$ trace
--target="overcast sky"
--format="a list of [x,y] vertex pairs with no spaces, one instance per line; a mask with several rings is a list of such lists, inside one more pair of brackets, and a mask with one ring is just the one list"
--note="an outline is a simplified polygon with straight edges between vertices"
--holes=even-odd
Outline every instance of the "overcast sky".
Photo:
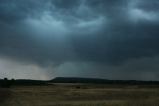
[[159,0],[0,0],[0,78],[9,77],[7,78],[30,79],[43,79],[41,80],[51,79],[55,77],[88,77],[95,78],[118,79],[153,80],[159,80]]

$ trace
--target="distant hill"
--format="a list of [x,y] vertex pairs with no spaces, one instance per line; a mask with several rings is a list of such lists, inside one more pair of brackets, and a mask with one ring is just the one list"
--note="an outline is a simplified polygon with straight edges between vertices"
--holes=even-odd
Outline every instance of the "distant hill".
[[29,86],[36,85],[47,85],[51,83],[84,83],[89,84],[87,83],[94,84],[112,84],[116,85],[120,84],[129,85],[159,85],[159,81],[145,81],[129,80],[110,80],[106,79],[90,78],[86,78],[70,77],[57,77],[51,80],[45,81],[41,80],[37,80],[23,79],[13,80],[9,80],[5,81],[4,79],[0,79],[0,87],[6,85],[6,84],[13,85],[25,85]]
[[136,85],[159,85],[159,81],[145,81],[131,80],[111,80],[105,79],[91,78],[85,78],[71,77],[57,77],[53,79],[48,82],[57,83],[86,83],[101,84],[121,84]]
[[50,81],[50,82],[59,83],[105,83],[109,81],[105,79],[88,78],[84,78],[72,77],[56,77],[56,78]]

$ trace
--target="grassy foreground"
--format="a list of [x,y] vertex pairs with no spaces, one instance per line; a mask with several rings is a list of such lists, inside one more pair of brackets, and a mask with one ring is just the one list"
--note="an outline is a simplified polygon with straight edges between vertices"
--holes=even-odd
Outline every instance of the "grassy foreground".
[[9,89],[4,89],[0,88],[0,106],[159,106],[159,87],[153,87],[141,86],[143,87],[137,86],[125,86],[119,85],[121,86],[103,85],[92,85],[72,84],[55,84],[57,85],[39,86],[16,86]]

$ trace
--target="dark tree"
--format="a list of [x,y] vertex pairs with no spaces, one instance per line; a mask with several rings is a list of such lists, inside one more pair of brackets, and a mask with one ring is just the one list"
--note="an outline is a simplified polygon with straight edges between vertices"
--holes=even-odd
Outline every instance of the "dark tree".
[[10,88],[11,84],[9,80],[7,78],[4,78],[3,82],[2,80],[2,87],[5,88]]

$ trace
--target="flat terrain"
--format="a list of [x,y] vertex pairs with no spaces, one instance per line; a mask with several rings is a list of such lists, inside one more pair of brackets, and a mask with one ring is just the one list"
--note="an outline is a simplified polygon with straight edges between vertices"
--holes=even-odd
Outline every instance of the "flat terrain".
[[52,84],[54,85],[42,86],[15,86],[11,88],[7,89],[0,88],[0,106],[159,106],[159,86],[136,86],[116,85],[98,85],[70,84]]

